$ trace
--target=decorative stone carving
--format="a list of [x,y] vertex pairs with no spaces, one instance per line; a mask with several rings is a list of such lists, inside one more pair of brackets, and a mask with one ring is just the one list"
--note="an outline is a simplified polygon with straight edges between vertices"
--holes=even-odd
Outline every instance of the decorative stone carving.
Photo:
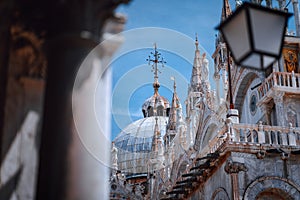
[[294,127],[293,129],[292,123],[289,123],[289,131],[288,135],[289,145],[294,146],[296,146],[297,145],[296,140],[296,136],[294,132]]
[[265,143],[265,134],[263,130],[263,128],[262,121],[259,121],[258,128],[258,133],[257,131],[258,135],[258,142],[261,143]]
[[203,67],[202,68],[202,81],[207,82],[209,81],[208,77],[209,73],[209,62],[207,58],[206,59],[206,55],[207,54],[203,53],[202,58]]
[[290,125],[291,123],[291,126],[296,127],[298,126],[298,122],[297,113],[292,107],[293,106],[288,106],[287,112],[286,116],[287,114],[287,121]]
[[229,159],[228,161],[227,159],[227,162],[224,168],[225,172],[229,174],[238,173],[242,171],[247,172],[248,170],[244,163],[237,162],[233,162],[233,161]]
[[118,160],[118,150],[115,146],[115,144],[116,143],[112,142],[111,157],[111,167],[115,170],[119,169],[118,168],[118,162],[117,164]]
[[187,149],[187,140],[186,131],[186,127],[184,125],[180,125],[182,126],[179,126],[179,132],[180,136],[179,134],[180,138],[180,143],[185,150]]
[[281,159],[283,160],[287,160],[289,158],[290,154],[286,152],[282,152],[281,155]]
[[239,188],[238,173],[242,171],[247,172],[248,170],[244,163],[236,162],[234,162],[230,159],[228,159],[224,168],[225,172],[229,174],[230,174],[231,178],[232,192],[233,196],[233,200],[238,200],[239,198]]
[[260,109],[261,109],[265,116],[266,122],[267,125],[271,125],[271,113],[273,106],[273,104],[271,103],[267,103],[269,104],[262,104],[260,105]]
[[266,152],[264,151],[259,151],[259,153],[258,151],[256,155],[258,159],[262,159],[265,158]]
[[282,92],[276,91],[273,97],[275,105],[276,104],[282,104],[283,103],[283,99],[284,93]]

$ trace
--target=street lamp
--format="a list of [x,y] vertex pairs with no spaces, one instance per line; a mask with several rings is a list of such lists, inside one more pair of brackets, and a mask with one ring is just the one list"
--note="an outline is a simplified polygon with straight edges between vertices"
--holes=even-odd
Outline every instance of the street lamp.
[[245,67],[261,70],[265,70],[275,62],[281,55],[286,28],[288,19],[292,14],[272,9],[255,4],[245,2],[241,6],[236,9],[236,11],[217,27],[223,35],[225,42],[226,42],[236,64]]

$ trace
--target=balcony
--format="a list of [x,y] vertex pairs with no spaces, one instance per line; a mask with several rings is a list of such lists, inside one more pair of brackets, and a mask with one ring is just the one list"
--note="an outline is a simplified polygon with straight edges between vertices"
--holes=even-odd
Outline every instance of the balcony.
[[178,177],[175,184],[171,186],[165,197],[163,200],[185,199],[193,192],[194,188],[198,187],[206,181],[214,172],[216,168],[220,167],[218,162],[226,153],[236,151],[234,152],[239,152],[256,154],[257,158],[261,159],[268,153],[279,153],[282,159],[287,159],[290,153],[293,154],[300,154],[300,128],[263,125],[261,121],[259,124],[234,124],[228,119],[226,126],[219,130],[219,132],[200,152],[194,160],[193,158],[193,163]]
[[293,73],[287,72],[273,72],[262,84],[262,85],[258,87],[259,99],[260,102],[266,102],[271,98],[272,98],[274,94],[272,93],[275,91],[281,91],[286,93],[299,94],[300,94],[300,74],[292,72]]
[[224,147],[230,147],[234,148],[236,147],[240,149],[243,147],[247,147],[250,152],[255,152],[263,148],[265,150],[277,148],[290,149],[288,150],[296,149],[300,149],[300,127],[288,127],[274,126],[264,125],[260,122],[259,124],[235,124],[229,123],[225,128],[221,129],[216,137],[209,141],[209,144],[203,149],[202,149],[200,157],[204,156],[211,153],[215,153],[216,151],[220,151]]

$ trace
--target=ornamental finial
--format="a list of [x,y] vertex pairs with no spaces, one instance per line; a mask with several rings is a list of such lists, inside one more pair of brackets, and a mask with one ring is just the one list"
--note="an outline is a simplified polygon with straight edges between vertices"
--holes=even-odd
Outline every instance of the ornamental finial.
[[173,87],[174,91],[175,94],[176,92],[176,82],[175,77],[172,76],[171,79],[172,80],[174,81]]
[[158,73],[162,73],[161,72],[158,68],[158,64],[160,63],[163,68],[165,63],[166,63],[163,58],[162,56],[161,58],[161,52],[160,54],[157,50],[156,42],[154,45],[154,54],[153,52],[149,53],[152,55],[149,55],[147,60],[149,65],[152,64],[152,70],[151,70],[154,74],[154,81],[153,85],[155,92],[154,94],[158,95],[158,89],[160,86],[159,82],[158,81]]
[[196,50],[200,50],[198,48],[199,43],[198,40],[198,34],[196,32],[195,36],[195,40]]

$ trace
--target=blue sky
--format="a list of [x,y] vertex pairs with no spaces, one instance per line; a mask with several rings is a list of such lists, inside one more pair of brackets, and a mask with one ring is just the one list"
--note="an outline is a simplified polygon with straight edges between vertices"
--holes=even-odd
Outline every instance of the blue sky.
[[[187,0],[183,1],[177,0],[153,0],[149,1],[145,0],[133,0],[130,4],[119,7],[117,11],[126,14],[128,19],[125,26],[125,30],[142,27],[161,27],[179,31],[193,38],[195,37],[195,33],[198,33],[199,41],[201,45],[207,49],[210,54],[214,51],[214,40],[216,32],[214,28],[217,26],[220,20],[222,4],[223,0],[211,0],[207,1],[201,0]],[[235,4],[233,0],[231,3],[233,8]]]
[[[160,94],[171,100],[173,83],[170,79],[170,76],[175,76],[177,81],[179,97],[183,106],[186,95],[187,83],[190,79],[193,58],[194,56],[194,43],[195,35],[197,32],[199,42],[202,47],[201,52],[206,52],[208,58],[210,58],[210,75],[213,71],[213,63],[211,59],[215,46],[215,36],[218,32],[214,29],[220,23],[221,12],[223,0],[185,0],[187,1],[175,0],[170,1],[164,0],[134,0],[128,5],[120,6],[116,11],[127,15],[127,22],[125,26],[125,31],[135,30],[136,28],[153,27],[157,27],[167,29],[163,34],[161,42],[159,37],[155,37],[145,29],[140,35],[137,31],[133,31],[136,38],[143,41],[148,44],[143,48],[130,50],[123,54],[119,55],[112,61],[113,77],[113,86],[112,105],[113,109],[112,118],[112,139],[127,125],[132,121],[142,118],[142,114],[141,107],[144,101],[153,94],[152,81],[153,83],[153,75],[151,71],[151,66],[148,66],[146,60],[152,49],[153,43],[157,43],[158,49],[162,46],[165,48],[160,50],[164,58],[167,62],[165,67],[161,69],[162,72],[159,79],[161,83]],[[166,48],[162,43],[169,39],[167,34],[170,33],[170,37],[174,37],[173,44],[168,44]],[[137,43],[142,41],[136,41],[132,38],[125,38],[124,43],[125,47],[129,43]],[[185,51],[175,50],[170,46],[182,47]],[[230,0],[231,9],[235,9],[235,1]]]

